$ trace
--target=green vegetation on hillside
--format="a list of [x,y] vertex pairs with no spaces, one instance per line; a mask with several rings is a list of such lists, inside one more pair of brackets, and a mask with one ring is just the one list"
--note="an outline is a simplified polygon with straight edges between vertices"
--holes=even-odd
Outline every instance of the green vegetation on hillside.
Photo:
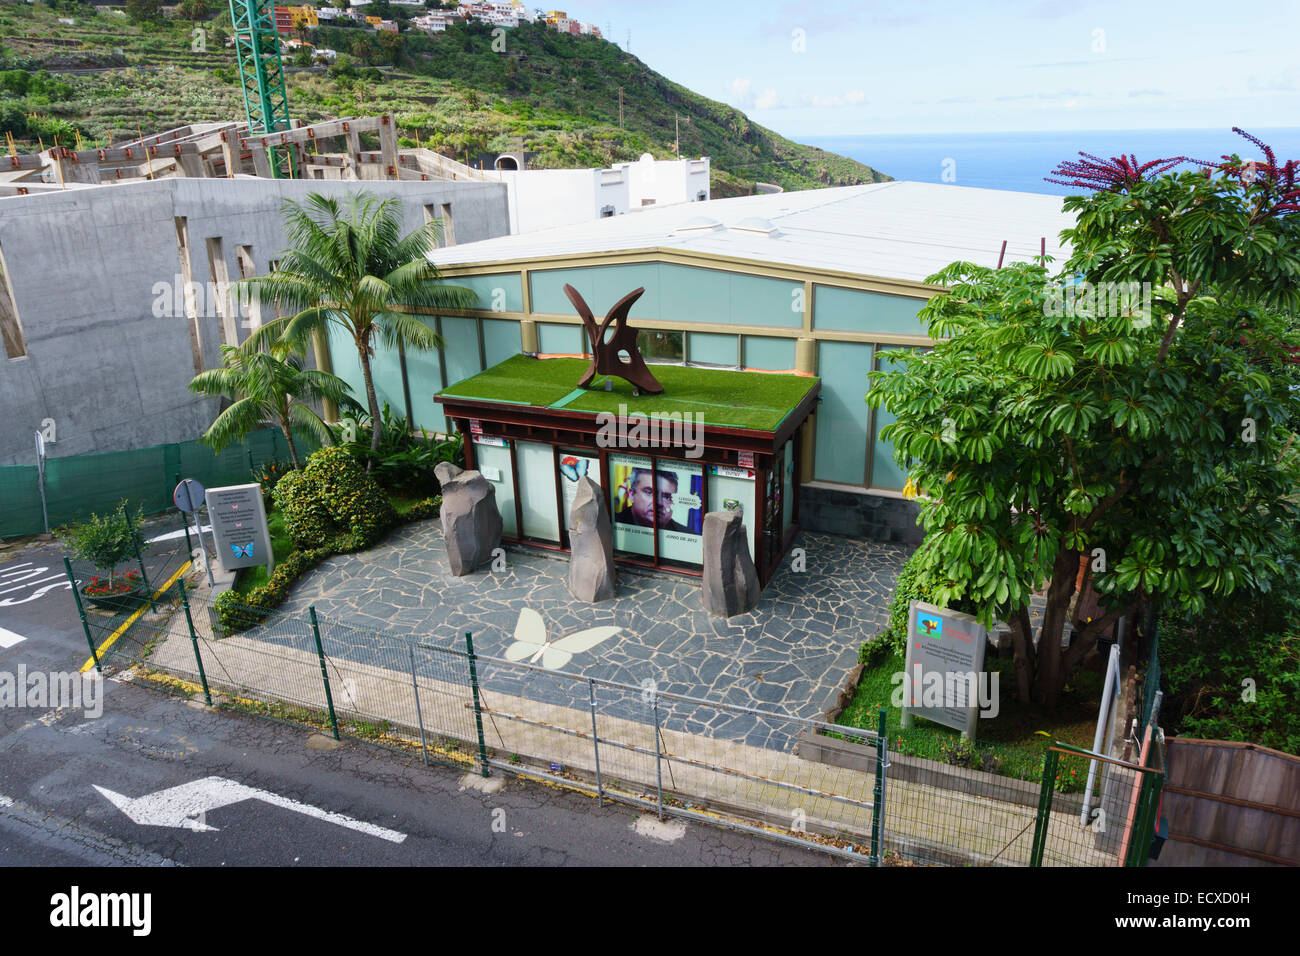
[[[338,51],[341,59],[329,68],[294,68],[295,56],[286,52],[291,115],[308,123],[345,115],[395,113],[404,146],[422,145],[463,160],[484,152],[527,149],[533,167],[552,168],[599,165],[634,160],[644,153],[672,159],[678,134],[682,156],[711,156],[715,197],[751,192],[758,181],[793,189],[872,182],[889,178],[856,161],[790,141],[754,123],[736,109],[705,98],[661,76],[616,45],[594,37],[573,37],[531,24],[509,30],[496,43],[487,24],[467,24],[436,35],[412,30],[388,35],[357,26],[324,26],[303,35],[313,44]],[[225,44],[230,29],[228,12],[207,20],[139,20],[69,0],[7,6],[0,13],[0,66],[15,72],[0,80],[0,129],[11,133],[21,148],[73,144],[78,134],[86,147],[188,124],[243,118],[243,104],[236,81],[234,54]]]

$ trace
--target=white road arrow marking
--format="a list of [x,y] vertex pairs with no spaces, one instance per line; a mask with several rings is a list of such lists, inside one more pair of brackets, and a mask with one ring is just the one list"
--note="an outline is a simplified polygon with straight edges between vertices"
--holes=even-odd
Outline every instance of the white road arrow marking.
[[218,828],[207,825],[205,818],[207,812],[246,800],[254,799],[395,843],[402,843],[406,838],[406,834],[360,821],[342,814],[327,811],[270,792],[249,787],[228,779],[212,776],[136,798],[130,798],[99,786],[93,787],[137,824],[188,829],[197,832],[214,831]]
[[[181,538],[186,536],[188,529],[182,529],[161,534],[148,539],[146,543],[154,543]],[[201,528],[201,532],[211,532],[211,527],[206,525]]]
[[0,649],[9,649],[26,640],[26,638],[4,628],[0,627]]

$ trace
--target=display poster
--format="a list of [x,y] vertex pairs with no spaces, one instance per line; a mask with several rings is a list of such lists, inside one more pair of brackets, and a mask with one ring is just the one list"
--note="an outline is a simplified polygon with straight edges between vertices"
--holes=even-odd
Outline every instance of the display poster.
[[659,554],[661,559],[702,566],[703,472],[701,465],[678,461],[660,460],[657,475],[659,486]]
[[206,502],[221,564],[227,571],[262,565],[272,566],[271,544],[260,484],[251,483],[243,485],[206,489]]
[[618,454],[610,454],[608,458],[611,484],[611,513],[613,520],[614,544],[617,551],[652,557],[654,553],[654,511],[656,504],[650,458]]

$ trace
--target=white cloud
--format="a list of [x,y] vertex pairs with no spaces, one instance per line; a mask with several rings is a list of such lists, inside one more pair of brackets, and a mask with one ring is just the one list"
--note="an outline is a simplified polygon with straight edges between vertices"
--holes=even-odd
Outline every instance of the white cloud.
[[767,89],[756,99],[754,104],[756,109],[774,109],[780,107],[780,99],[774,89]]
[[753,102],[752,84],[750,79],[746,78],[735,78],[731,84],[732,100],[735,105],[742,108],[749,107]]

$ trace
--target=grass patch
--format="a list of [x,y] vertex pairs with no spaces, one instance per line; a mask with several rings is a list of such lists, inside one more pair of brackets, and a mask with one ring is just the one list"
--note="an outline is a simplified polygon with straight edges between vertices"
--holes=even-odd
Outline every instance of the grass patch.
[[518,355],[438,393],[445,396],[597,413],[603,411],[617,414],[623,404],[629,412],[650,416],[691,412],[706,424],[773,431],[819,381],[813,377],[697,368],[672,365],[652,365],[652,372],[665,388],[664,395],[632,395],[632,386],[622,379],[610,377],[612,391],[603,391],[604,376],[596,379],[594,387],[570,398],[589,363],[586,359],[539,359]]
[[[836,720],[841,725],[875,730],[879,707],[886,707],[888,736],[891,748],[896,752],[1032,781],[1041,779],[1046,746],[1052,739],[1091,749],[1103,684],[1103,675],[1093,670],[1078,669],[1055,710],[1048,711],[1036,704],[1024,704],[1015,699],[1013,661],[1004,658],[986,657],[985,666],[992,673],[997,673],[1000,705],[998,717],[978,720],[976,741],[964,745],[959,732],[918,717],[912,729],[901,729],[901,709],[892,706],[893,676],[904,669],[903,653],[897,652],[888,659],[865,668],[852,700]],[[1082,791],[1084,781],[1067,778],[1056,785],[1063,792]]]
[[[294,549],[294,543],[285,530],[282,513],[274,509],[268,516],[268,530],[271,538],[273,558],[276,564],[282,563]],[[237,593],[246,595],[255,587],[266,585],[269,579],[266,566],[262,565],[240,570],[232,590]]]

